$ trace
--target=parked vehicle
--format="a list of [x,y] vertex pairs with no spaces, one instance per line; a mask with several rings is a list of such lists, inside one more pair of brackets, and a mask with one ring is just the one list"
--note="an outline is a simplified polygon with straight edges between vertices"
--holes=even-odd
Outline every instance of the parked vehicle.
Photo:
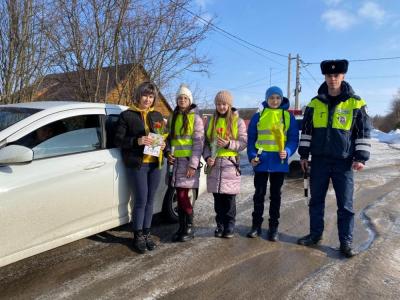
[[[294,116],[297,122],[297,123],[299,130],[299,134],[301,134],[302,124],[303,117],[302,110],[298,109],[289,109],[290,112],[293,113]],[[288,164],[289,162],[290,169],[292,169],[298,167],[300,162],[300,156],[297,151],[289,158]]]
[[[21,259],[129,222],[131,217],[132,200],[129,179],[129,170],[125,169],[119,149],[114,147],[112,142],[114,128],[119,116],[127,107],[107,104],[76,102],[60,102],[37,102],[6,105],[0,105],[0,226],[2,233],[0,237],[0,267]],[[174,197],[169,197],[169,203],[162,203],[167,186],[160,184],[158,196],[154,205],[154,214],[164,210],[170,219],[177,220]]]

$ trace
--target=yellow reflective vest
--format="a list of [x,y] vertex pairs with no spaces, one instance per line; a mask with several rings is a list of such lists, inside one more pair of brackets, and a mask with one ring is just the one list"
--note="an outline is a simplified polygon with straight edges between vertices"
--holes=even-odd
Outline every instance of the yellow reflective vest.
[[[219,117],[216,124],[214,133],[214,137],[213,141],[215,141],[217,136],[216,130],[220,128],[222,129],[221,136],[224,140],[225,139],[226,129],[226,119],[221,117]],[[220,148],[218,148],[217,153],[217,157],[226,157],[237,156],[238,152],[230,149]],[[232,133],[233,139],[238,139],[238,116],[234,116],[233,120],[232,129]],[[213,120],[214,117],[211,117],[208,124],[207,133],[206,133],[208,141],[211,141],[211,136]]]
[[279,152],[279,148],[274,136],[273,135],[271,130],[274,124],[284,124],[284,140],[286,143],[287,137],[287,131],[290,126],[290,115],[288,111],[281,109],[277,109],[265,108],[262,112],[260,116],[259,121],[257,124],[257,140],[255,144],[256,149],[261,149],[268,152]]
[[[353,113],[354,109],[359,109],[366,105],[365,101],[361,99],[350,98],[345,101],[341,102],[337,105],[333,114],[331,127],[335,129],[339,129],[349,131],[353,122]],[[308,106],[314,109],[313,118],[313,122],[314,128],[328,128],[328,116],[329,114],[328,109],[328,105],[316,98],[310,102]]]
[[188,118],[188,127],[187,132],[183,132],[183,117],[181,113],[177,115],[175,123],[175,137],[171,141],[171,146],[175,148],[174,155],[176,157],[192,157],[193,136],[194,132],[195,112],[189,112],[187,116]]

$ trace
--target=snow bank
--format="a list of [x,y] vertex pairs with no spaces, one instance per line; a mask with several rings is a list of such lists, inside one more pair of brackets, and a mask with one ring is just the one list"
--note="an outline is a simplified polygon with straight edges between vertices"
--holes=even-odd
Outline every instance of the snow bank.
[[372,133],[371,131],[371,137],[376,139],[380,142],[386,143],[389,144],[400,144],[400,129],[393,130],[388,133],[385,133],[380,131],[376,129],[373,129]]

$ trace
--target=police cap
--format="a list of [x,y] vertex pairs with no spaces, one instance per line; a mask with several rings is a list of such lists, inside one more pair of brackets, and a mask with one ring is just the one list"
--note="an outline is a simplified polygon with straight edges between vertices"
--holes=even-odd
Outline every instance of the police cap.
[[326,60],[322,61],[320,65],[322,74],[344,74],[347,72],[349,63],[347,60],[343,59],[341,60]]

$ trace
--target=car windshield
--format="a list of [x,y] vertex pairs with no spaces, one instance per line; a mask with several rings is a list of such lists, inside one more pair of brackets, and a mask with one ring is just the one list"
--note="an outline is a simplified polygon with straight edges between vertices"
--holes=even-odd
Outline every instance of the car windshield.
[[41,109],[26,108],[14,107],[0,107],[0,131],[1,131],[22,120],[38,112]]

